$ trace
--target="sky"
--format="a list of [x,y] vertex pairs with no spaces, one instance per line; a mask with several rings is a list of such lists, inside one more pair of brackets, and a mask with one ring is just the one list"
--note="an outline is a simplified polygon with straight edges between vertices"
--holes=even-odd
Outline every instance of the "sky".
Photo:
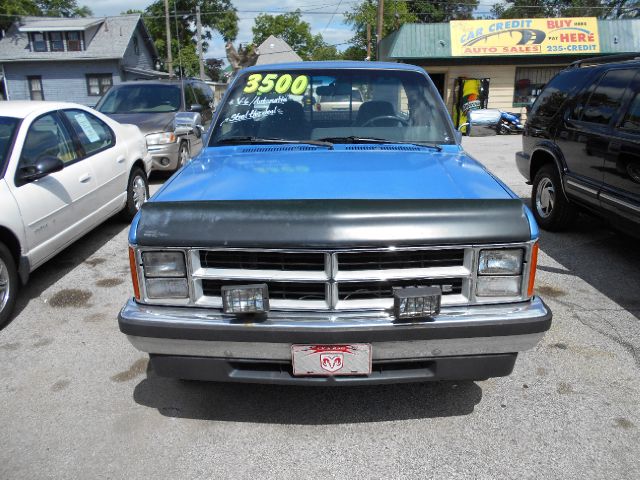
[[[292,11],[298,8],[308,13],[303,14],[303,20],[310,24],[313,34],[321,33],[326,43],[337,45],[338,50],[344,50],[353,34],[349,26],[344,23],[344,16],[339,13],[351,10],[355,4],[361,3],[362,0],[232,0],[238,12],[239,22],[239,34],[235,44],[241,43],[245,44],[251,42],[253,35],[251,29],[254,23],[254,18],[262,12],[269,13],[275,15]],[[78,4],[88,6],[93,12],[95,16],[117,15],[129,9],[138,9],[143,10],[153,1],[149,0],[78,0]],[[205,58],[225,58],[224,43],[222,37],[214,32],[214,38],[205,54]],[[489,10],[491,5],[500,0],[481,0],[479,9],[480,13],[485,13]]]

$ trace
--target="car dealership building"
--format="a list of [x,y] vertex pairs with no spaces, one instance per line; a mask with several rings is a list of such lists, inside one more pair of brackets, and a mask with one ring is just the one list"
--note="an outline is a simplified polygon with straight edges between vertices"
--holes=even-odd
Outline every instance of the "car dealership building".
[[640,19],[606,20],[587,17],[575,18],[471,20],[429,24],[404,24],[399,29],[383,39],[380,45],[380,59],[414,64],[425,68],[436,85],[456,123],[468,108],[497,108],[507,111],[526,114],[526,107],[532,103],[550,78],[576,60],[613,54],[636,53],[640,56]]

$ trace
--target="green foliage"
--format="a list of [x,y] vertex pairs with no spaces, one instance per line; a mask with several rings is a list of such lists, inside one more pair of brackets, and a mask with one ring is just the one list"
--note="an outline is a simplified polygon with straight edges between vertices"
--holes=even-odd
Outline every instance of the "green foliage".
[[0,3],[0,30],[7,30],[19,16],[51,16],[74,17],[84,17],[93,15],[91,11],[87,6],[79,6],[75,0],[3,0]]
[[506,0],[506,3],[495,4],[492,9],[492,15],[497,18],[543,18],[568,17],[627,18],[635,18],[640,17],[640,0],[614,0],[610,1],[592,0],[544,0],[540,1],[526,0]]
[[409,11],[415,15],[420,23],[430,23],[447,22],[453,20],[465,20],[474,18],[473,13],[479,4],[479,0],[466,0],[462,2],[459,0],[443,1],[435,2],[424,0],[417,0],[407,3]]
[[[181,65],[184,73],[190,76],[195,76],[199,75],[198,59],[196,47],[196,6],[200,6],[201,12],[203,51],[207,51],[209,42],[212,38],[212,31],[218,31],[223,37],[225,41],[231,41],[235,39],[238,33],[238,18],[235,9],[230,0],[169,0],[170,26],[172,39],[171,46],[174,68],[178,71]],[[166,38],[164,0],[157,0],[146,8],[143,18],[147,28],[161,57],[165,58],[166,52]],[[174,8],[179,13],[177,18],[173,16]]]
[[[372,60],[375,58],[376,34],[377,3],[368,2],[364,2],[354,6],[351,11],[345,15],[345,22],[351,26],[354,32],[354,36],[351,40],[352,46],[356,47],[360,52],[365,51],[364,55],[358,59],[362,60],[366,56],[367,44],[367,24],[371,25]],[[390,33],[398,29],[403,23],[418,22],[418,17],[410,11],[407,2],[399,0],[387,0],[384,5],[383,38]]]
[[271,35],[282,39],[304,60],[331,60],[340,58],[340,54],[335,47],[325,43],[321,34],[312,35],[310,24],[302,20],[300,9],[294,12],[278,15],[261,14],[256,17],[252,28],[253,36],[253,44],[258,46],[262,43]]

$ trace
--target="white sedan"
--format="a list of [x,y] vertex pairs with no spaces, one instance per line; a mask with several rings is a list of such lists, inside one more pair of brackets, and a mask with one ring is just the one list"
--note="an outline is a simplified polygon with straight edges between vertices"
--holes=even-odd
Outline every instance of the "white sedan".
[[30,273],[70,244],[108,218],[120,212],[125,219],[131,220],[148,197],[148,175],[151,165],[144,137],[136,126],[120,124],[89,108],[73,103],[0,101],[0,329],[8,322],[15,302],[19,286],[27,281]]

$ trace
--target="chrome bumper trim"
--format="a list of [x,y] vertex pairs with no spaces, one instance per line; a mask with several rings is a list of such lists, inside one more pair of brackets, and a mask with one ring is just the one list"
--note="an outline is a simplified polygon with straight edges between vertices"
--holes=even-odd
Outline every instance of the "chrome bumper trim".
[[[373,360],[414,359],[447,356],[459,356],[521,352],[533,348],[542,338],[544,333],[499,337],[486,337],[455,339],[401,341],[387,342],[373,342],[372,347]],[[289,361],[291,357],[291,345],[283,343],[241,342],[201,341],[197,340],[166,339],[132,336],[128,336],[129,341],[137,350],[153,354],[207,357],[232,359],[263,360],[276,360]]]

